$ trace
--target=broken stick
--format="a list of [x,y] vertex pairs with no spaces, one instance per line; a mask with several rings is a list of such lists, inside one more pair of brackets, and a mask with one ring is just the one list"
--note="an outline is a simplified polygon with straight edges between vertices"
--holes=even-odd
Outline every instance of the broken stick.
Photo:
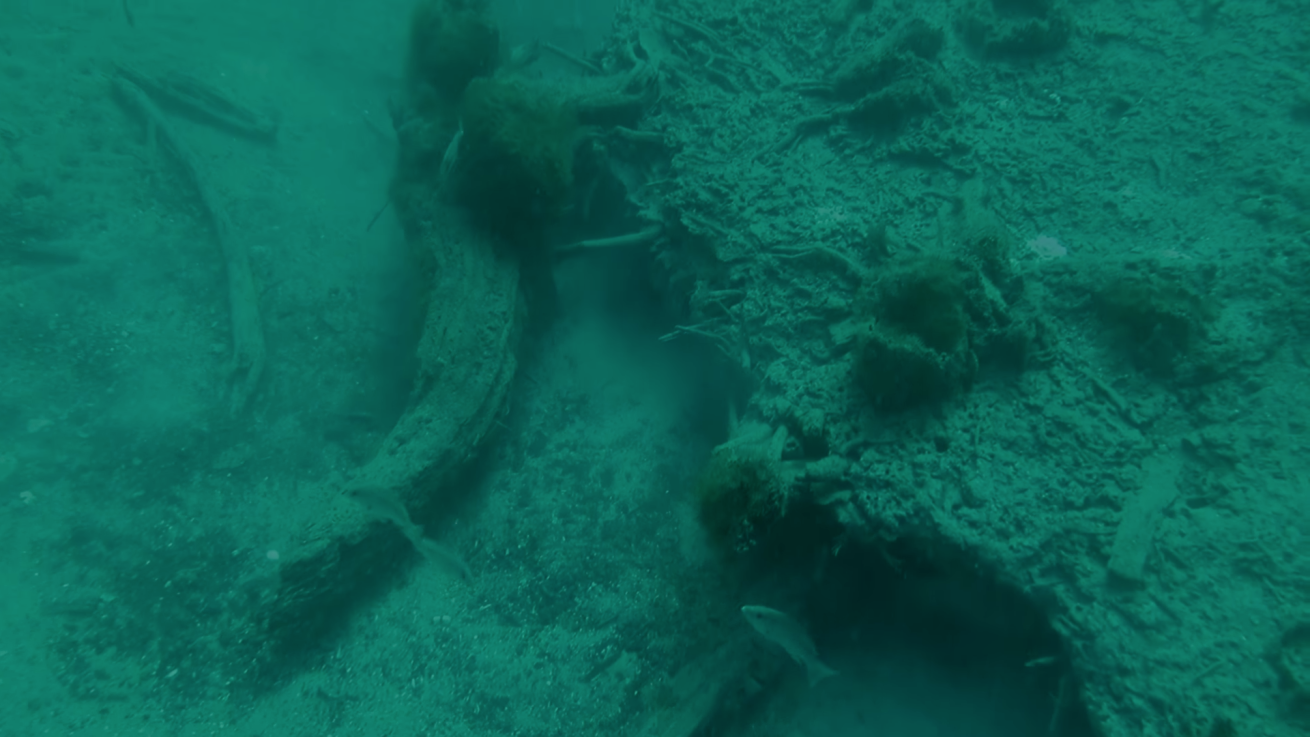
[[278,125],[276,121],[258,112],[216,87],[200,79],[175,70],[153,75],[124,62],[114,64],[118,75],[138,88],[159,104],[209,124],[239,135],[269,143],[276,139]]
[[1179,495],[1178,479],[1183,467],[1182,458],[1174,452],[1146,458],[1142,463],[1141,489],[1125,505],[1111,548],[1108,569],[1111,576],[1123,582],[1139,584],[1145,583],[1147,560],[1152,549],[1157,527],[1165,511]]
[[175,159],[194,188],[221,248],[227,274],[233,349],[229,371],[231,386],[231,405],[234,413],[244,409],[257,387],[266,363],[266,348],[258,304],[258,296],[250,266],[248,250],[244,241],[233,236],[230,221],[217,195],[202,176],[197,157],[174,132],[163,114],[140,87],[122,75],[112,78],[114,92],[131,111],[143,118],[152,139],[161,143]]

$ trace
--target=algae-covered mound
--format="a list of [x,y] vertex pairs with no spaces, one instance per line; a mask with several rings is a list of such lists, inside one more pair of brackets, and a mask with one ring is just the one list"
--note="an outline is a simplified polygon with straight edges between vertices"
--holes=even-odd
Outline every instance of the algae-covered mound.
[[699,518],[712,543],[723,551],[742,552],[755,544],[762,531],[780,519],[785,509],[786,488],[776,459],[757,449],[728,446],[716,449],[702,470],[696,482],[695,493]]
[[410,42],[407,64],[407,73],[411,86],[425,86],[427,92],[446,102],[457,100],[469,83],[476,77],[487,75],[494,71],[499,48],[499,32],[489,18],[486,0],[421,0],[416,6],[411,17]]
[[1204,346],[1219,312],[1219,301],[1207,295],[1195,275],[1158,268],[1148,268],[1144,265],[1127,265],[1121,270],[1102,275],[1104,280],[1094,286],[1096,307],[1116,343],[1140,369],[1162,376],[1173,376],[1185,364],[1205,361]]
[[915,255],[901,259],[866,287],[867,320],[857,337],[856,381],[880,409],[901,410],[941,399],[968,386],[977,370],[977,360],[969,346],[969,320],[966,307],[972,273],[960,260],[940,255]]
[[1069,12],[1063,0],[972,0],[963,4],[957,19],[957,27],[962,38],[974,50],[988,57],[1029,57],[1056,52],[1064,48],[1072,37],[1073,26]]
[[460,109],[462,133],[453,174],[453,185],[461,203],[483,224],[503,234],[538,228],[557,212],[568,196],[573,180],[573,147],[578,125],[573,111],[549,93],[518,80],[480,78],[471,82],[465,91]]

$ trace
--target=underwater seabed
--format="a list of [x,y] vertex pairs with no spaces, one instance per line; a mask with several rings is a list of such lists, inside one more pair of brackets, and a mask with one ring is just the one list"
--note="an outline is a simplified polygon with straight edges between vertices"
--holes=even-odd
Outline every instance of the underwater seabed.
[[884,737],[1081,737],[1094,735],[1060,639],[1042,612],[1019,592],[975,574],[937,570],[897,560],[907,545],[903,542],[884,547],[847,546],[832,560],[803,612],[823,661],[840,674],[810,687],[801,668],[787,660],[779,676],[762,690],[727,723],[705,733],[758,737],[839,737],[869,735]]

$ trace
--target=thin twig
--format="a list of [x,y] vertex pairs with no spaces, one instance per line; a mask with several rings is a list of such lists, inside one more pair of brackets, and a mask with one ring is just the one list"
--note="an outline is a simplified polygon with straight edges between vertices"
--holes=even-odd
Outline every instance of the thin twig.
[[596,76],[603,76],[603,71],[590,62],[551,43],[543,43],[542,48],[569,62],[574,64]]

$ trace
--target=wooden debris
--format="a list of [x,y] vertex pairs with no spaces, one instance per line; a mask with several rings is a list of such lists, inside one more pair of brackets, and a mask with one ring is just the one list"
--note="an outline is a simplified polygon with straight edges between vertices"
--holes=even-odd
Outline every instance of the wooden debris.
[[1142,465],[1142,489],[1126,505],[1112,545],[1108,567],[1110,574],[1125,582],[1144,583],[1146,562],[1152,545],[1155,529],[1163,512],[1178,495],[1177,480],[1183,461],[1175,454],[1148,458]]
[[173,108],[202,121],[236,134],[267,142],[275,140],[278,128],[276,122],[246,106],[212,85],[182,72],[170,70],[158,75],[151,75],[127,63],[120,62],[115,65],[118,75],[130,82],[164,107]]
[[851,112],[851,108],[846,106],[832,108],[825,112],[805,117],[793,123],[792,129],[784,139],[770,147],[767,147],[756,155],[757,160],[768,153],[781,154],[789,152],[806,136],[837,123]]
[[201,173],[198,158],[173,130],[167,119],[142,88],[128,76],[121,75],[113,78],[112,82],[115,93],[126,107],[144,120],[151,138],[169,151],[195,189],[199,201],[206,213],[224,258],[228,281],[229,301],[233,347],[229,373],[231,384],[231,404],[234,412],[244,409],[257,387],[266,364],[266,348],[258,304],[258,296],[250,266],[248,249],[244,240],[234,237],[230,221],[217,195]]
[[1135,411],[1133,406],[1118,392],[1106,382],[1098,377],[1089,370],[1081,366],[1075,366],[1075,370],[1081,373],[1092,385],[1101,396],[1105,398],[1108,402],[1120,416],[1124,420],[1134,427],[1139,427],[1143,424]]
[[782,659],[761,657],[748,637],[731,641],[689,662],[670,678],[657,684],[665,691],[664,699],[673,702],[663,708],[652,709],[638,721],[632,732],[636,737],[695,737],[727,733],[760,697],[767,695],[770,686],[776,683],[782,671]]
[[4,119],[0,117],[0,140],[11,141],[17,141],[21,136],[18,128]]
[[783,246],[774,248],[769,251],[779,258],[791,260],[805,258],[812,258],[818,261],[828,261],[838,266],[847,275],[857,282],[863,281],[866,276],[866,270],[849,257],[834,249],[823,245],[809,247],[795,246]]
[[824,13],[823,18],[831,33],[843,33],[849,28],[854,18],[862,12],[867,12],[871,3],[866,0],[833,0]]
[[[653,15],[698,37],[705,41],[712,51],[711,60],[720,59],[747,71],[765,71],[777,78],[781,83],[785,74],[778,72],[775,64],[755,64],[739,58],[730,52],[730,46],[726,43],[713,31],[701,23],[684,19],[676,16],[660,12],[654,12]],[[703,69],[708,67],[709,62],[699,66]]]
[[[409,406],[384,440],[376,455],[352,480],[349,489],[382,489],[393,495],[419,523],[431,530],[434,522],[448,518],[472,485],[452,483],[474,458],[503,415],[517,369],[517,354],[527,313],[522,297],[519,262],[504,245],[491,240],[462,210],[437,198],[422,198],[424,224],[409,234],[416,265],[428,285],[425,322],[414,355],[418,363]],[[254,610],[238,638],[259,647],[258,668],[276,667],[284,654],[320,644],[328,631],[385,572],[396,571],[410,543],[385,526],[376,524],[337,489],[325,487],[319,491],[327,511],[296,532],[297,548],[284,554],[275,593]],[[396,202],[399,211],[414,207]],[[478,559],[468,560],[476,572]]]

